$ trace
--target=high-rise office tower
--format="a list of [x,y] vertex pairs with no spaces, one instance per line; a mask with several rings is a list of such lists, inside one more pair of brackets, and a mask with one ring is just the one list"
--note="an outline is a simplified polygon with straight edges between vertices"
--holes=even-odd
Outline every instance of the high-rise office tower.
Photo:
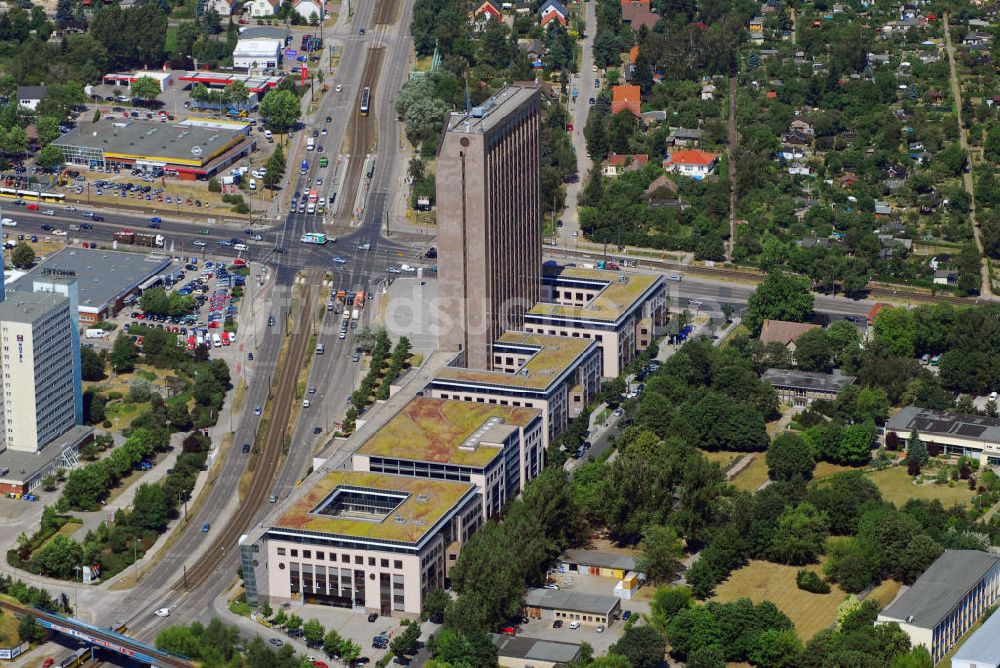
[[18,293],[0,304],[0,371],[2,375],[2,396],[0,400],[0,426],[3,432],[0,448],[28,452],[37,452],[76,425],[80,396],[78,339],[73,336],[73,317],[71,313],[69,293],[75,292],[75,282],[64,295],[53,291]]
[[536,86],[508,86],[478,106],[449,116],[436,167],[439,282],[439,292],[442,327],[438,342],[444,351],[465,351],[467,367],[492,369],[492,343],[506,330],[521,330],[525,311],[539,299],[541,279],[540,162],[540,92]]

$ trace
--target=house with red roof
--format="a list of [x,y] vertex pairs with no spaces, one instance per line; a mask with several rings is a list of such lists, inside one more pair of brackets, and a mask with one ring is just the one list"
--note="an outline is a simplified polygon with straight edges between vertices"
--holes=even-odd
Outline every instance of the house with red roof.
[[641,116],[641,90],[638,85],[624,84],[619,85],[615,85],[612,90],[612,105],[611,110],[614,115],[623,111],[628,111],[638,118]]
[[539,22],[542,27],[546,27],[550,21],[557,21],[560,25],[565,26],[569,15],[568,9],[558,0],[546,0],[539,9]]
[[775,342],[794,352],[798,338],[807,331],[820,328],[818,324],[765,319],[758,339],[765,344]]
[[621,155],[613,153],[602,163],[602,176],[614,178],[624,173],[640,170],[648,164],[649,158],[648,154],[627,154]]
[[490,19],[502,20],[503,16],[499,2],[496,0],[482,0],[475,8],[472,13],[472,18],[477,19],[484,17]]
[[719,155],[696,149],[686,149],[673,152],[662,164],[663,168],[670,172],[675,172],[699,180],[704,178],[713,172],[718,163]]
[[872,326],[878,313],[885,308],[891,308],[893,305],[886,303],[876,303],[869,311],[867,315],[867,322],[868,326]]

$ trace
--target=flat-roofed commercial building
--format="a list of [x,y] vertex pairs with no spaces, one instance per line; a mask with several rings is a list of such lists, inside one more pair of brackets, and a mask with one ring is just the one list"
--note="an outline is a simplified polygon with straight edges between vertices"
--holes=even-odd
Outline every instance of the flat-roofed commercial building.
[[497,658],[499,666],[503,668],[554,668],[558,666],[571,665],[579,659],[581,650],[580,644],[524,637],[514,637],[506,635],[493,635],[493,641],[497,648]]
[[616,378],[639,352],[650,347],[666,324],[668,317],[668,304],[666,284],[662,276],[638,274],[621,274],[611,271],[548,266],[544,268],[542,280],[542,301],[534,305],[525,316],[524,330],[528,332],[596,340],[603,351],[603,376]]
[[8,295],[31,291],[36,280],[69,275],[75,279],[78,293],[77,306],[79,325],[87,326],[115,316],[126,304],[126,299],[139,292],[140,286],[150,279],[160,275],[172,265],[168,256],[68,247],[55,253],[7,287]]
[[505,332],[492,348],[492,370],[487,370],[450,366],[441,370],[428,386],[432,397],[506,406],[537,408],[541,411],[549,444],[561,433],[570,419],[577,416],[600,390],[602,356],[597,341],[521,332]]
[[540,95],[537,86],[508,86],[467,113],[453,113],[448,118],[437,162],[437,211],[439,251],[439,293],[442,314],[447,324],[441,331],[440,348],[445,351],[462,353],[469,368],[492,369],[494,344],[505,330],[523,330],[524,314],[539,298],[541,265],[540,178]]
[[562,590],[539,589],[528,589],[525,598],[525,615],[531,619],[577,621],[591,626],[610,625],[620,610],[621,601],[617,597]]
[[896,622],[908,634],[913,645],[924,645],[930,652],[933,664],[937,664],[997,599],[1000,588],[1000,557],[976,550],[946,550],[910,588],[901,594],[877,616],[876,623]]
[[972,457],[983,465],[994,466],[1000,465],[1000,419],[977,415],[955,414],[912,406],[903,408],[886,422],[884,434],[893,433],[905,442],[915,429],[922,442],[933,442],[939,445],[943,454]]
[[52,142],[62,150],[67,164],[102,170],[108,167],[154,170],[162,169],[166,175],[186,180],[206,179],[255,150],[256,144],[247,122],[210,119],[189,119],[179,124],[110,117],[106,117],[95,123],[82,123]]
[[545,442],[541,411],[537,409],[421,397],[415,397],[357,450],[353,456],[353,470],[474,483],[482,496],[484,515],[488,517],[498,514],[507,501],[515,497],[542,470]]
[[483,522],[482,505],[475,484],[371,473],[338,470],[327,474],[309,487],[297,490],[291,504],[278,516],[239,540],[248,602],[255,604],[266,600],[272,604],[296,600],[308,603],[369,610],[388,615],[393,613],[420,614],[426,593],[441,586],[460,549]]
[[843,375],[836,371],[830,374],[795,370],[777,369],[768,369],[762,376],[762,380],[772,385],[777,393],[780,401],[793,406],[807,406],[820,399],[834,401],[842,390],[855,382],[856,377]]
[[1000,668],[1000,613],[994,612],[977,630],[962,643],[951,658],[951,668]]

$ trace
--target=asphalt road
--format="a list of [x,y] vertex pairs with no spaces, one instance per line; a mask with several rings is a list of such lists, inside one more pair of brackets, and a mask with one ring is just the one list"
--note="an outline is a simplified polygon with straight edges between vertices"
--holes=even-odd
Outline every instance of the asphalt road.
[[592,161],[587,155],[586,142],[583,132],[588,118],[590,108],[589,99],[597,94],[593,80],[601,75],[594,72],[593,44],[597,29],[596,22],[596,1],[585,2],[586,30],[582,45],[581,71],[572,78],[570,91],[577,91],[576,100],[569,103],[571,117],[574,127],[571,138],[576,153],[578,182],[567,184],[566,209],[563,215],[564,226],[556,231],[563,244],[571,243],[574,231],[579,231],[578,214],[578,198],[590,172]]

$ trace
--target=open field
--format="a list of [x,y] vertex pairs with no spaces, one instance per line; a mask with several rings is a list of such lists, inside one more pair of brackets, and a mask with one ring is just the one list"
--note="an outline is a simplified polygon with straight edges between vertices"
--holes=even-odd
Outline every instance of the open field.
[[745,468],[730,481],[734,486],[741,490],[754,491],[769,478],[765,458],[765,453],[746,453],[731,451],[702,451],[703,455],[710,461],[718,462],[724,471],[743,456],[749,455],[753,457],[753,462]]
[[[744,597],[751,599],[755,604],[769,599],[793,621],[800,638],[805,642],[819,631],[836,622],[836,610],[847,594],[836,585],[832,585],[831,592],[827,594],[814,594],[798,589],[795,580],[799,567],[789,566],[762,561],[751,561],[749,565],[732,573],[730,577],[716,588],[715,601],[731,602]],[[808,569],[820,572],[819,565],[811,565]]]
[[814,479],[818,479],[831,476],[840,473],[855,470],[854,467],[838,465],[827,462],[818,462],[815,468],[813,475]]
[[900,507],[910,498],[925,500],[940,500],[943,505],[950,506],[967,503],[972,497],[974,492],[968,489],[964,481],[954,482],[953,486],[930,483],[919,485],[913,483],[905,468],[896,466],[880,471],[872,471],[867,474],[878,486],[884,498]]

